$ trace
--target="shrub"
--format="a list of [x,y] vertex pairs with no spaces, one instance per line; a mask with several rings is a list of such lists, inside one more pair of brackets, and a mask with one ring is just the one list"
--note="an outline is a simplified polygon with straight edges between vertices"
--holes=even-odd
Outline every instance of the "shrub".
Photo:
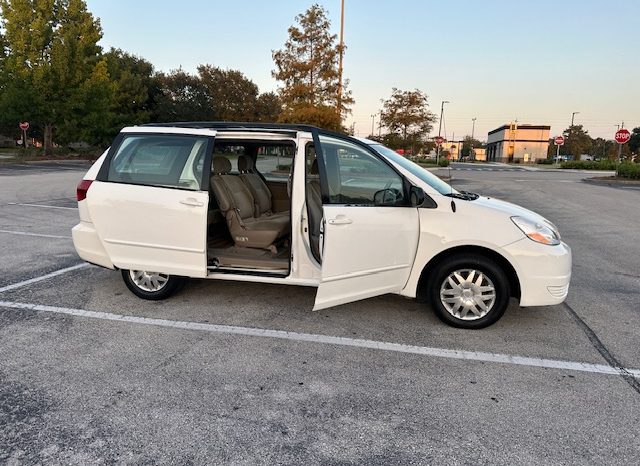
[[449,159],[443,158],[441,158],[438,162],[438,166],[443,167],[448,167],[450,163]]
[[610,160],[592,161],[580,161],[576,160],[574,161],[570,161],[564,162],[560,164],[560,168],[565,169],[572,169],[595,170],[616,170],[616,165],[615,161]]
[[626,162],[619,165],[618,170],[618,176],[631,179],[640,179],[640,164],[634,163],[630,163]]
[[545,159],[536,159],[536,164],[539,164],[550,165],[554,163],[553,159],[549,158]]

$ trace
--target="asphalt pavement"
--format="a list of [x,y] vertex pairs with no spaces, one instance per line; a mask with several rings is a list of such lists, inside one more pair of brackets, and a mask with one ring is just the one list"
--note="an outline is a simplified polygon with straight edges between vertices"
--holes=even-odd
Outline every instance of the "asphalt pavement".
[[486,170],[465,170],[465,165],[452,164],[453,186],[517,203],[543,214],[557,225],[574,254],[574,275],[566,305],[521,310],[514,301],[498,324],[480,331],[463,331],[440,324],[426,304],[390,295],[312,313],[315,290],[310,288],[199,280],[190,281],[180,293],[165,302],[140,301],[127,290],[117,273],[95,267],[71,268],[79,263],[70,239],[70,228],[76,223],[75,186],[86,168],[81,164],[56,170],[49,167],[0,167],[0,464],[143,464],[634,464],[640,462],[640,248],[638,239],[640,192],[583,183],[584,173],[485,166]]

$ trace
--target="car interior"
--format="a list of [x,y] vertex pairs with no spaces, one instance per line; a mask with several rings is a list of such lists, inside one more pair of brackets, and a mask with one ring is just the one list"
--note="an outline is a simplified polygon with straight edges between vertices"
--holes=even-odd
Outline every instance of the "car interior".
[[208,216],[208,270],[253,271],[288,275],[291,238],[290,193],[291,174],[296,144],[291,141],[268,141],[216,140],[212,162],[210,182],[210,204]]

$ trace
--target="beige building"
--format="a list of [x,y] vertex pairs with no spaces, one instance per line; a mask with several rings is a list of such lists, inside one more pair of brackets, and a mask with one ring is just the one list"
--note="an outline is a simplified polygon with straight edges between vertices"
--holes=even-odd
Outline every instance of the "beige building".
[[474,159],[478,161],[487,161],[486,150],[485,148],[475,148],[474,150],[473,148],[474,155]]
[[511,123],[502,126],[489,132],[488,136],[486,154],[486,161],[492,161],[510,163],[533,163],[538,159],[546,159],[548,150],[549,142],[550,126]]

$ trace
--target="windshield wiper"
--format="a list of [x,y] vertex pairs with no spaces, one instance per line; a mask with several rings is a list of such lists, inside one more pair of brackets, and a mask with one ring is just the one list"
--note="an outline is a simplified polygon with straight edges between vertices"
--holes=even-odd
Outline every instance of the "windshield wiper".
[[475,193],[463,191],[459,191],[458,193],[451,193],[443,194],[446,196],[458,199],[464,200],[471,201],[475,200],[479,198],[479,195]]

